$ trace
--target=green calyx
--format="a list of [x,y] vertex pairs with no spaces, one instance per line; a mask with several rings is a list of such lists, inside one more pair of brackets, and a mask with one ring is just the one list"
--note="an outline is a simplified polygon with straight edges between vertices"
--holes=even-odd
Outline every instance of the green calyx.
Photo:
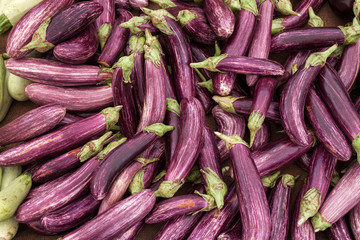
[[145,32],[146,37],[146,41],[144,46],[144,50],[145,54],[144,53],[144,58],[150,60],[158,69],[161,65],[161,61],[162,49],[160,44],[157,38],[153,36],[152,35],[148,29],[146,29]]
[[185,180],[183,179],[176,179],[178,180],[170,181],[164,181],[160,184],[159,188],[155,191],[155,195],[158,197],[169,198],[173,197],[174,195],[178,190],[185,182]]
[[159,136],[161,137],[166,133],[173,130],[175,128],[172,126],[166,125],[162,123],[156,123],[144,128],[143,132],[144,131],[145,131],[149,133],[154,133]]
[[174,113],[178,116],[180,117],[180,106],[176,99],[170,98],[166,98],[166,110],[169,111],[173,112]]
[[107,40],[111,33],[113,27],[111,23],[107,22],[106,22],[99,28],[97,32],[98,38],[100,45],[100,46],[102,50],[104,46],[107,41]]
[[197,14],[190,12],[192,11],[186,10],[182,10],[181,12],[180,10],[177,16],[178,19],[182,27],[183,27],[189,22],[197,18],[198,17]]
[[230,136],[223,134],[219,132],[214,132],[216,136],[217,136],[221,139],[225,141],[227,149],[230,150],[234,145],[239,144],[245,145],[245,146],[249,148],[249,146],[240,136],[235,134]]
[[148,16],[136,16],[134,17],[133,17],[129,20],[126,22],[120,24],[120,27],[127,28],[134,34],[137,34],[135,35],[142,33],[142,30],[137,26],[148,23],[150,21],[150,17]]
[[32,49],[36,49],[39,52],[45,52],[55,47],[53,44],[46,41],[46,31],[51,21],[51,18],[48,18],[43,22],[33,35],[32,40],[31,42],[20,49],[20,51],[27,51]]
[[273,35],[277,33],[282,32],[285,28],[282,24],[284,23],[284,19],[282,18],[277,18],[272,21],[271,34]]
[[335,170],[334,170],[331,181],[331,186],[335,187],[335,185],[339,182],[341,177],[340,176],[339,172],[338,172]]
[[308,25],[314,27],[324,27],[324,23],[322,19],[318,16],[315,13],[312,8],[313,7],[309,7],[308,12],[309,12],[309,16]]
[[261,179],[263,186],[267,187],[268,188],[273,188],[275,186],[276,182],[279,177],[281,172],[279,171],[276,172],[272,174],[270,174],[261,178]]
[[190,67],[195,68],[203,68],[213,72],[221,72],[217,69],[216,68],[217,64],[222,60],[228,57],[228,55],[226,54],[222,54],[222,55],[211,57],[201,62],[194,63],[190,63]]
[[131,75],[134,64],[135,57],[135,53],[132,53],[132,54],[128,56],[124,56],[119,59],[117,63],[113,65],[113,68],[117,68],[118,67],[122,69],[123,79],[124,82],[126,83],[130,83],[132,82],[130,77]]
[[322,217],[320,213],[316,213],[314,217],[311,220],[311,222],[315,232],[323,231],[330,227],[331,227],[332,224],[328,222],[325,218]]
[[192,213],[189,213],[193,215],[194,215],[200,212],[206,212],[210,211],[216,207],[215,201],[213,197],[209,195],[200,193],[199,191],[195,190],[194,192],[195,194],[200,196],[201,197],[207,202],[207,206],[202,209],[199,210]]
[[212,79],[209,80],[204,82],[197,83],[197,85],[198,85],[205,88],[212,94],[214,93],[214,91]]
[[151,17],[151,20],[154,26],[158,28],[161,32],[167,35],[171,35],[175,33],[170,29],[170,28],[167,23],[165,17],[168,17],[176,21],[177,19],[173,16],[167,11],[163,9],[156,10],[152,10],[147,8],[140,8],[143,12]]
[[360,164],[360,132],[355,138],[352,143],[352,145],[357,154],[357,159]]
[[149,164],[154,162],[159,161],[159,158],[152,158],[148,159],[148,158],[139,157],[134,160],[137,161],[141,163],[142,163],[143,166],[147,166]]
[[161,179],[166,175],[166,170],[162,170],[162,171],[158,173],[155,177],[152,182],[153,183],[157,182]]
[[131,54],[134,53],[143,54],[144,52],[144,47],[145,41],[146,41],[144,36],[142,36],[134,35],[130,37],[129,42],[129,50]]
[[292,66],[291,71],[293,72],[290,74],[294,75],[298,70],[298,66],[297,63],[294,63]]
[[89,159],[95,155],[104,148],[103,147],[103,146],[105,142],[112,134],[112,132],[110,131],[106,133],[98,139],[93,140],[88,142],[83,146],[79,152],[78,151],[77,158],[81,161],[79,162],[83,162]]
[[260,113],[260,111],[258,110],[256,111],[252,111],[248,119],[248,127],[250,131],[250,147],[251,147],[254,141],[257,131],[260,130],[265,119],[265,114]]
[[165,8],[176,7],[176,3],[175,5],[171,0],[151,0],[151,2],[158,4],[161,8]]
[[205,177],[206,184],[205,185],[206,191],[208,195],[212,196],[215,201],[217,208],[220,209],[223,207],[224,203],[224,198],[226,194],[228,189],[226,184],[211,168],[205,167],[204,169],[200,169],[200,171]]
[[128,189],[129,191],[132,195],[141,191],[145,189],[143,178],[144,178],[145,169],[143,168],[142,168],[135,174],[130,184],[129,185]]
[[241,0],[240,3],[240,8],[248,11],[254,14],[254,16],[257,16],[258,15],[258,11],[257,4],[255,0]]
[[2,34],[12,27],[12,25],[9,20],[7,16],[5,14],[1,14],[0,17],[0,34]]
[[322,197],[320,192],[316,187],[309,189],[305,194],[301,200],[300,207],[300,214],[299,219],[297,223],[298,226],[300,226],[311,217],[315,215],[318,211],[321,203],[321,199]]
[[119,112],[122,108],[122,106],[121,105],[114,107],[110,107],[103,109],[100,113],[104,115],[106,120],[106,131],[107,131],[113,127],[118,122],[119,116]]
[[300,175],[295,176],[295,177],[292,175],[288,174],[284,174],[283,176],[282,174],[281,180],[284,188],[291,187],[289,188],[293,188],[295,185],[295,181],[298,179]]
[[100,161],[104,159],[112,150],[124,143],[124,142],[128,139],[124,137],[116,141],[112,142],[107,145],[103,150],[96,155],[96,158]]
[[339,45],[335,44],[333,46],[322,52],[316,52],[311,54],[306,61],[305,66],[304,68],[306,69],[310,67],[311,66],[313,67],[319,65],[324,66],[326,62],[327,59],[331,54],[338,46]]
[[300,16],[300,14],[294,11],[293,10],[292,4],[290,0],[275,0],[275,5],[277,9],[281,14],[286,15],[291,15]]
[[231,11],[235,12],[236,11],[240,11],[241,7],[240,1],[238,0],[225,0],[226,5],[231,9]]
[[234,108],[233,104],[236,100],[240,99],[240,97],[226,96],[227,97],[213,96],[213,100],[218,103],[222,110],[235,114],[236,114],[236,112]]
[[218,43],[218,41],[215,41],[215,51],[214,56],[220,56],[221,54],[221,49]]
[[356,17],[353,20],[353,21],[352,25],[344,27],[345,26],[337,26],[340,28],[344,35],[345,39],[343,44],[346,45],[352,44],[357,42],[357,41],[360,37],[360,26],[358,21]]
[[198,75],[202,82],[206,82],[207,81],[205,77],[200,71],[200,70],[196,68],[194,69],[197,75]]
[[191,170],[187,176],[186,175],[185,182],[196,184],[200,184],[202,181],[201,174],[199,169],[197,165],[195,165]]
[[341,58],[342,55],[345,47],[345,45],[341,45],[339,46],[335,49],[336,50],[332,52],[329,57],[332,57]]

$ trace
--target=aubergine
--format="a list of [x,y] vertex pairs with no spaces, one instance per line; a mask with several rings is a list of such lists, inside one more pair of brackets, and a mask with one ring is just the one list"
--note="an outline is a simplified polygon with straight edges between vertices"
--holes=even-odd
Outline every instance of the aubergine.
[[180,105],[177,101],[176,99],[167,97],[167,108],[165,120],[166,124],[174,127],[174,130],[172,131],[166,136],[167,140],[165,144],[166,144],[165,158],[166,160],[165,165],[167,169],[169,165],[174,154],[179,137],[180,131],[179,125],[180,119]]
[[26,223],[27,227],[35,232],[45,235],[56,235],[57,233],[50,232],[45,229],[41,224],[41,223],[40,219],[36,219],[36,220]]
[[[207,52],[203,47],[197,44],[193,43],[192,43],[190,47],[194,61],[199,62],[206,60],[209,56]],[[198,69],[205,78],[206,79],[212,79],[214,75],[214,73],[206,70],[204,69]]]
[[96,31],[97,31],[97,37],[99,41],[101,49],[102,49],[111,33],[115,20],[115,0],[96,0],[94,1],[102,5],[103,9],[103,11],[100,16],[96,19],[94,23]]
[[353,17],[354,13],[353,10],[354,0],[342,0],[344,1],[329,0],[329,4],[332,9],[337,13],[341,15],[341,17],[346,18]]
[[242,235],[242,223],[240,217],[232,226],[232,227],[223,232],[219,235],[217,239],[220,240],[240,240]]
[[95,112],[114,105],[112,100],[113,96],[110,86],[104,85],[105,86],[74,87],[60,87],[36,83],[32,83],[27,85],[25,89],[25,93],[31,101],[38,105],[53,104],[59,104],[66,108],[67,111],[74,112]]
[[265,145],[270,141],[271,135],[270,127],[269,123],[265,122],[264,123],[257,133],[254,140],[252,147],[251,147],[253,151],[254,151],[261,148],[261,147]]
[[296,162],[296,164],[300,167],[305,171],[308,172],[309,170],[309,166],[310,168],[312,158],[311,157],[309,153],[306,153],[302,155]]
[[19,142],[31,139],[40,135],[47,132],[52,129],[64,118],[66,111],[64,107],[58,104],[49,104],[44,106],[36,108],[26,113],[7,124],[0,128],[0,146],[4,146],[11,143]]
[[332,240],[349,240],[353,239],[348,228],[345,217],[342,217],[336,222],[328,229],[326,231],[327,236]]
[[350,211],[349,216],[349,221],[352,232],[356,240],[360,238],[360,220],[359,216],[360,212],[360,204],[358,204]]
[[73,114],[67,113],[66,113],[63,119],[60,121],[59,126],[67,125],[68,124],[73,123],[75,122],[83,119],[84,118]]
[[125,232],[120,234],[118,237],[112,238],[115,240],[134,240],[135,238],[141,230],[145,224],[144,225],[144,221],[139,221],[139,222],[135,224]]
[[[206,83],[205,84],[205,86],[207,82],[205,82],[201,81],[201,79],[198,74],[194,74],[196,75],[194,76],[196,87],[195,85],[196,97],[202,104],[206,114],[207,114],[212,110],[214,103],[211,92],[200,84]],[[210,82],[212,81],[210,80],[209,80]]]

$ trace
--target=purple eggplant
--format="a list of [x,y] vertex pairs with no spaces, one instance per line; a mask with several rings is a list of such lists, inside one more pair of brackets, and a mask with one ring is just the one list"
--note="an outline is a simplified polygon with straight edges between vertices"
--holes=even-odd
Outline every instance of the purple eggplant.
[[[231,135],[236,134],[240,136],[240,137],[244,137],[245,133],[245,119],[241,116],[227,112],[223,111],[220,106],[215,106],[212,111],[212,115],[214,118],[216,122],[217,126],[217,131],[226,135]],[[218,138],[216,139],[218,150],[219,148],[221,162],[229,158],[229,152],[226,147],[225,141],[222,140]]]
[[41,225],[41,220],[39,219],[41,218],[37,219],[33,221],[26,223],[27,227],[36,232],[44,235],[55,235],[58,233],[55,233],[48,231]]
[[61,126],[65,125],[70,124],[83,119],[82,117],[72,114],[68,113],[66,113],[63,119],[60,121],[59,126]]
[[267,144],[270,140],[271,134],[270,129],[270,125],[266,122],[264,122],[264,123],[257,133],[257,134],[255,137],[252,147],[251,147],[253,151],[254,151],[261,148],[263,146]]
[[186,177],[194,165],[197,158],[203,146],[205,126],[205,114],[201,103],[195,98],[184,98],[180,104],[180,121],[179,126],[181,130],[176,148],[173,157],[170,162],[164,179],[156,193],[157,196],[171,198],[184,183]]
[[349,221],[352,232],[356,240],[360,238],[360,216],[359,218],[360,210],[360,204],[358,204],[350,211],[349,216]]
[[350,17],[348,16],[353,17],[353,6],[355,1],[353,0],[345,0],[339,1],[333,0],[329,0],[329,4],[331,8],[341,15],[341,17],[349,18]]
[[[360,151],[360,118],[349,96],[336,71],[329,65],[325,65],[325,67],[321,71],[318,79],[315,83],[316,87],[325,103],[329,109],[335,120],[338,124],[340,128],[347,137],[352,143],[353,147],[357,153]],[[360,154],[358,154],[358,159],[360,159]]]
[[351,240],[353,239],[350,234],[346,221],[344,217],[342,217],[336,222],[326,231],[327,235],[330,240]]
[[148,4],[148,0],[129,0],[130,6],[134,9],[140,9],[142,7],[147,7],[149,3]]
[[36,83],[32,83],[27,85],[25,89],[25,93],[31,101],[39,105],[52,104],[59,104],[65,107],[67,111],[78,112],[95,112],[105,108],[114,105],[112,100],[113,96],[110,85],[101,86],[79,87],[76,88],[72,87],[59,87]]
[[[157,4],[162,8],[164,8],[169,11],[173,16],[177,15],[179,11],[186,9],[190,9],[193,10],[195,9],[199,11],[203,12],[203,10],[199,4],[184,1],[176,0],[153,0],[151,1]],[[172,10],[171,12],[168,10]]]
[[54,48],[58,44],[70,39],[78,34],[93,22],[103,12],[103,7],[98,3],[94,1],[86,1],[77,3],[59,13],[53,17],[45,20],[39,27],[33,35],[33,38],[31,42],[21,48],[20,51],[26,51],[31,49],[35,49],[40,52],[45,52]]
[[57,86],[73,86],[94,85],[112,78],[112,74],[108,72],[101,71],[100,67],[88,65],[70,65],[50,60],[34,58],[23,58],[21,59],[10,59],[6,61],[6,67],[8,71],[16,75],[35,82],[40,83]]
[[180,106],[178,102],[173,98],[169,98],[167,95],[167,110],[165,120],[166,124],[174,127],[174,130],[172,131],[167,135],[166,148],[165,154],[166,158],[166,162],[165,165],[167,169],[169,165],[174,154],[179,137],[180,131],[179,125],[180,117]]
[[104,0],[106,1],[100,0],[96,0],[94,1],[102,5],[103,9],[103,11],[99,17],[95,20],[95,27],[97,31],[97,34],[99,41],[101,49],[102,49],[111,33],[115,19],[115,1],[113,0]]
[[335,45],[323,52],[312,53],[307,60],[302,69],[298,71],[290,78],[281,94],[280,107],[280,112],[283,125],[287,134],[294,143],[304,146],[313,144],[313,135],[307,130],[304,119],[304,111],[306,96],[313,82],[326,62],[327,57],[338,47]]
[[[251,57],[264,58],[268,58],[270,50],[271,38],[271,27],[274,9],[274,4],[269,0],[265,0],[260,4],[259,9],[259,13],[260,19],[256,26],[253,39],[249,51],[248,56]],[[247,86],[254,86],[259,78],[257,75],[246,75]]]
[[241,240],[242,232],[242,223],[240,217],[233,225],[230,229],[227,230],[220,234],[217,238],[217,240]]
[[96,53],[98,46],[98,41],[96,37],[94,28],[91,26],[89,26],[75,37],[67,41],[61,43],[56,46],[53,51],[55,58],[64,63],[71,64],[82,64],[86,62]]
[[[202,85],[201,84],[206,82],[201,81],[200,77],[198,75],[196,73],[194,77],[196,86],[195,85],[196,97],[202,104],[206,114],[207,114],[212,110],[214,102],[212,99],[212,93]],[[211,80],[208,81],[212,82]]]
[[70,229],[80,225],[86,221],[96,213],[96,211],[100,204],[100,201],[94,199],[91,194],[88,194],[83,197],[55,211],[48,213],[44,214],[41,218],[41,224],[47,231],[59,233],[60,232],[66,231]]
[[156,200],[154,192],[150,189],[146,189],[121,201],[101,214],[92,219],[80,227],[61,238],[63,240],[71,240],[76,239],[80,240],[97,239],[109,239],[126,231],[135,224],[143,219],[150,211],[154,205]]
[[114,0],[115,6],[116,9],[120,9],[131,10],[131,6],[130,5],[129,0]]
[[13,165],[18,165],[32,163],[65,151],[71,149],[84,143],[93,137],[104,132],[117,122],[118,118],[118,113],[121,107],[117,107],[115,108],[106,108],[100,113],[93,116],[65,126],[59,129],[23,143],[6,151],[0,152],[0,165],[4,166]]
[[64,107],[58,104],[50,104],[34,109],[26,113],[0,128],[0,146],[4,146],[12,143],[24,141],[38,136],[42,134],[47,132],[52,129],[64,118],[66,110]]
[[300,51],[289,55],[289,56],[284,64],[285,71],[289,73],[291,74],[289,75],[294,75],[298,70],[302,66],[313,51],[309,50],[305,50],[307,51]]
[[100,55],[98,59],[98,63],[106,67],[111,67],[116,61],[120,55],[120,54],[124,49],[128,40],[129,34],[129,30],[126,28],[121,27],[120,24],[125,22],[132,18],[132,14],[126,10],[122,9],[121,8],[120,14],[121,14],[119,18],[115,20],[113,29],[104,46]]
[[[230,152],[230,156],[234,172],[241,219],[242,219],[242,227],[243,231],[241,239],[269,239],[271,228],[271,220],[269,207],[260,177],[259,172],[252,159],[250,156],[250,151],[245,141],[238,136],[235,135],[229,136],[216,132],[216,135],[226,141]],[[251,205],[251,208],[247,207]]]
[[38,4],[33,8],[26,13],[13,28],[10,33],[6,45],[6,51],[9,56],[13,58],[21,58],[27,55],[31,51],[21,51],[20,49],[31,41],[32,35],[45,20],[52,17],[60,11],[72,5],[76,1],[72,0],[61,0],[57,1],[49,0],[44,0]]
[[305,171],[308,172],[309,170],[309,168],[311,164],[312,159],[310,155],[307,153],[306,153],[301,156],[301,157],[297,159],[296,164],[300,167]]
[[144,225],[144,221],[140,221],[134,225],[125,232],[120,234],[120,236],[112,239],[116,240],[131,240],[135,239],[135,238],[139,232],[140,232]]
[[133,138],[129,140],[124,144],[118,147],[111,152],[103,162],[101,166],[94,176],[91,181],[91,191],[95,199],[99,200],[103,199],[108,191],[115,176],[132,160],[139,154],[161,137],[167,132],[172,130],[174,128],[171,126],[167,126],[160,123],[156,123],[147,127],[141,132],[136,134]]
[[[190,47],[191,47],[191,50],[194,61],[199,62],[206,60],[209,56],[207,52],[200,46],[196,44],[192,43]],[[205,78],[206,79],[212,79],[214,75],[214,73],[206,70],[204,69],[198,69]]]

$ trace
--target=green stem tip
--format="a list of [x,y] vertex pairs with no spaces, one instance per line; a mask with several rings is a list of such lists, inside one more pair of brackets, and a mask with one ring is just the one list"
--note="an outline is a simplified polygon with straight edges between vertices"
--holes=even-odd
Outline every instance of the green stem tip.
[[352,145],[357,154],[357,159],[360,164],[360,132],[355,138],[352,143]]
[[335,51],[338,46],[339,45],[335,44],[323,52],[316,52],[311,54],[306,61],[305,66],[304,68],[306,69],[310,67],[310,66],[314,66],[312,67],[319,65],[324,66],[328,57]]
[[81,163],[87,160],[96,154],[103,149],[103,146],[105,142],[112,134],[112,132],[110,131],[106,133],[98,139],[93,140],[86,143],[81,149],[78,153],[77,156]]
[[212,79],[209,79],[208,81],[197,83],[197,85],[198,85],[205,88],[212,94],[214,93],[214,89]]
[[278,171],[272,174],[270,174],[261,178],[261,179],[263,186],[270,188],[273,188],[275,185],[277,180],[280,175],[280,173],[282,172]]
[[113,27],[111,23],[107,22],[106,22],[99,28],[97,32],[98,38],[100,45],[100,46],[102,50],[104,46],[107,41],[107,40],[111,33]]
[[223,134],[219,132],[214,132],[216,136],[225,141],[227,149],[230,150],[234,145],[238,144],[242,144],[249,148],[249,146],[240,136],[235,134],[230,136]]
[[53,44],[47,41],[46,40],[46,34],[47,28],[49,25],[51,21],[51,18],[48,18],[43,22],[33,35],[31,42],[20,49],[20,51],[27,51],[32,49],[36,49],[39,52],[45,52],[55,47]]
[[167,11],[164,9],[152,10],[147,8],[141,7],[140,9],[146,14],[151,17],[151,20],[154,26],[158,28],[161,32],[167,35],[173,35],[174,33],[168,25],[166,20],[165,17],[168,17],[176,21],[177,19]]
[[222,55],[211,57],[201,62],[194,63],[190,63],[190,67],[195,68],[203,68],[210,71],[215,72],[221,72],[217,69],[216,68],[217,64],[222,60],[228,57],[228,55],[226,54],[222,54]]
[[145,128],[144,131],[148,132],[149,133],[154,133],[159,136],[161,137],[166,133],[173,130],[174,128],[173,126],[162,124],[164,123],[155,123]]
[[183,179],[176,179],[178,180],[170,181],[166,181],[166,180],[161,183],[159,187],[155,192],[155,194],[157,197],[170,198],[174,196],[174,195],[178,190],[185,182],[185,180]]
[[308,25],[314,27],[324,27],[324,23],[322,19],[318,16],[315,13],[312,8],[313,7],[309,7],[308,12],[309,12],[309,16]]
[[288,15],[302,16],[300,14],[294,11],[293,12],[293,7],[291,1],[289,0],[275,0],[275,5],[277,10],[282,14],[287,16]]
[[260,111],[258,110],[256,111],[252,111],[248,119],[248,127],[250,131],[250,147],[252,146],[257,132],[260,130],[265,119],[265,114],[260,113]]
[[224,203],[224,198],[226,194],[228,189],[226,184],[225,183],[211,168],[205,167],[204,169],[200,169],[200,171],[204,176],[205,174],[205,179],[206,183],[205,186],[207,194],[211,195],[215,200],[217,208],[220,209],[223,207]]
[[119,119],[119,113],[122,108],[122,105],[118,105],[120,106],[110,107],[106,108],[99,112],[105,116],[106,124],[106,131],[107,131],[112,128],[113,128],[114,125],[116,125]]
[[318,211],[320,207],[321,201],[321,197],[322,197],[320,192],[316,187],[309,189],[305,194],[301,200],[300,207],[300,213],[301,211],[297,224],[299,227],[311,217],[315,215]]
[[223,111],[229,112],[235,114],[236,114],[236,112],[234,108],[233,104],[236,100],[240,99],[240,97],[236,97],[230,96],[223,97],[217,96],[213,96],[213,100],[220,106]]
[[328,222],[325,218],[322,217],[320,213],[316,213],[314,217],[311,220],[313,227],[315,232],[323,231],[330,227],[331,227],[332,224]]

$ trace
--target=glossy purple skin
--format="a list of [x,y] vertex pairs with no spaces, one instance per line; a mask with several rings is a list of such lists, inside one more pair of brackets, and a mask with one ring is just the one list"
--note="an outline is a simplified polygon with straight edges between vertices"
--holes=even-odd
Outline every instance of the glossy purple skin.
[[162,56],[161,59],[162,64],[163,68],[164,79],[165,87],[165,92],[166,98],[171,98],[177,100],[176,95],[174,88],[172,79],[172,75],[171,75],[167,66],[168,66],[165,56]]
[[165,150],[166,161],[165,165],[167,169],[170,163],[170,162],[173,157],[176,147],[179,138],[180,130],[179,126],[180,118],[176,113],[169,111],[166,112],[165,123],[174,127],[174,130],[168,133],[167,132],[166,139],[166,152]]
[[231,185],[233,186],[229,188],[229,191],[226,196],[224,201],[225,205],[220,209],[214,209],[209,212],[205,213],[199,222],[195,227],[188,238],[190,240],[200,239],[215,240],[220,233],[228,228],[235,218],[239,207],[237,198],[235,185]]
[[328,151],[335,157],[339,160],[344,161],[348,161],[352,155],[352,150],[346,138],[335,122],[331,114],[317,93],[315,89],[311,87],[307,97],[305,106],[307,118],[308,118],[312,127],[317,138]]
[[[241,240],[256,239],[269,239],[270,235],[271,225],[270,212],[266,197],[257,167],[255,166],[254,162],[250,156],[250,151],[247,146],[240,144],[234,144],[230,150],[230,156],[234,172],[241,219],[242,219],[242,227],[243,231]],[[247,206],[253,206],[250,208]]]
[[142,53],[136,53],[134,62],[133,71],[135,73],[136,79],[135,77],[134,91],[134,95],[137,108],[139,115],[141,115],[145,97],[145,87],[146,81],[145,77],[144,60],[144,54]]
[[181,130],[178,141],[175,151],[171,160],[164,179],[168,181],[184,180],[193,167],[200,152],[203,146],[204,139],[205,123],[205,113],[201,104],[200,101],[195,98],[186,98],[181,101],[180,106],[180,111],[181,113],[179,126]]
[[130,5],[129,0],[114,0],[115,6],[115,8],[120,9],[131,10],[131,6]]
[[325,67],[321,71],[318,79],[315,84],[321,96],[338,125],[343,132],[349,140],[353,141],[355,137],[359,134],[360,130],[360,118],[349,96],[349,95],[335,70],[329,65],[325,65]]
[[[266,0],[260,4],[259,9],[259,13],[260,19],[256,26],[251,44],[249,50],[248,56],[252,57],[263,58],[268,58],[270,50],[271,38],[271,28],[274,10],[274,5],[270,0]],[[258,76],[254,75],[247,75],[246,78],[247,85],[251,87],[255,85],[259,78]]]
[[59,104],[65,107],[67,111],[76,112],[94,112],[99,111],[107,107],[113,106],[113,100],[112,102],[113,95],[111,89],[111,87],[107,85],[101,86],[77,87],[60,87],[36,83],[32,83],[27,85],[25,89],[25,93],[31,101],[38,105],[53,104]]
[[[273,97],[275,90],[277,86],[277,82],[276,78],[270,77],[263,77],[261,78],[260,78],[256,85],[255,90],[253,96],[253,103],[251,108],[251,112],[256,111],[260,111],[258,112],[262,115],[266,114],[267,110],[269,107]],[[247,75],[250,76],[252,75]]]
[[96,2],[102,5],[103,9],[103,11],[99,17],[95,19],[95,27],[97,31],[104,23],[109,23],[112,25],[114,24],[115,18],[115,0],[97,0],[93,1]]
[[301,167],[304,171],[308,172],[309,170],[309,168],[311,164],[312,159],[310,155],[307,153],[303,154],[298,160],[297,158],[296,164]]
[[83,119],[82,117],[72,114],[68,113],[66,113],[63,119],[59,122],[59,126],[61,126],[65,125],[70,124]]
[[306,146],[312,144],[314,140],[312,134],[308,131],[305,123],[304,116],[305,101],[311,85],[315,80],[319,73],[322,67],[320,64],[316,66],[311,66],[308,68],[299,70],[290,78],[286,84],[284,89],[281,94],[280,105],[280,113],[282,121],[283,126],[287,134],[293,142],[299,145]]
[[194,97],[195,93],[194,70],[189,66],[192,61],[192,54],[190,49],[190,45],[186,35],[180,25],[174,20],[170,18],[165,17],[167,23],[169,27],[175,34],[169,35],[163,34],[164,43],[163,47],[167,50],[169,57],[171,60],[170,62],[173,73],[173,77],[175,84],[175,89],[178,99],[180,100],[184,98]]
[[92,173],[98,168],[100,164],[98,159],[95,157],[88,161],[59,184],[55,186],[44,194],[35,197],[28,200],[21,204],[16,213],[15,212],[15,217],[17,221],[24,223],[32,221],[44,215],[45,213],[56,210],[66,205],[84,194],[85,191],[88,192],[89,183],[92,177]]
[[33,34],[43,22],[46,19],[53,16],[62,10],[70,6],[74,3],[74,0],[61,0],[57,1],[49,0],[44,0],[38,4],[26,13],[12,29],[9,35],[6,45],[6,50],[7,54],[13,58],[22,58],[28,54],[33,50],[25,51],[20,51],[20,49],[30,42]]
[[34,58],[28,58],[16,59],[10,58],[12,59],[7,60],[5,64],[8,71],[18,76],[25,78],[34,82],[57,86],[73,86],[94,85],[106,80],[111,79],[112,75],[111,73],[103,72],[99,74],[100,68],[96,66],[86,65],[70,65],[50,60]]
[[57,210],[46,214],[41,217],[41,225],[48,231],[53,232],[57,232],[57,233],[69,230],[82,224],[95,214],[100,204],[100,201],[94,199],[91,194],[88,194],[83,197]]
[[290,73],[290,75],[294,75],[292,73],[292,68],[294,64],[296,64],[298,69],[304,64],[309,56],[313,51],[309,50],[305,50],[307,51],[300,51],[296,53],[290,54],[285,63],[284,62],[284,67],[286,72]]
[[98,46],[98,40],[95,34],[95,30],[91,25],[74,37],[68,40],[59,44],[54,48],[53,53],[56,59],[64,63],[71,64],[82,64],[86,62],[96,53]]
[[106,67],[111,67],[119,57],[121,52],[123,51],[126,46],[130,32],[128,28],[124,28],[120,27],[120,24],[129,20],[132,18],[132,14],[126,10],[122,9],[120,13],[121,13],[120,17],[119,18],[115,20],[113,28],[111,33],[106,42],[98,59],[98,63]]
[[356,43],[346,46],[343,53],[340,61],[337,67],[338,74],[346,90],[349,92],[356,80],[360,67],[360,43],[358,40]]
[[[217,126],[217,131],[226,135],[231,135],[236,134],[243,138],[245,133],[245,128],[246,126],[244,117],[234,114],[223,111],[220,106],[215,106],[212,110],[212,115],[214,118],[216,122]],[[219,148],[220,158],[221,162],[222,162],[229,158],[229,152],[226,147],[225,141],[221,140],[220,138],[216,138],[217,146],[218,150]]]
[[154,143],[154,142],[160,138],[157,134],[150,132],[141,132],[135,135],[135,136],[113,150],[103,161],[102,165],[94,175],[91,181],[90,188],[91,186],[91,192],[95,199],[100,200],[104,198],[109,190],[114,179],[122,170],[128,163]]
[[131,82],[127,83],[123,76],[123,68],[117,67],[114,71],[113,76],[111,89],[112,89],[113,102],[115,106],[121,105],[123,106],[120,114],[118,123],[120,127],[123,134],[128,138],[133,137],[136,131],[138,120],[137,112],[134,97],[132,82],[134,82],[134,77],[130,77]]
[[135,239],[138,233],[140,232],[144,225],[144,222],[142,221],[140,221],[134,225],[130,228],[124,233],[121,233],[120,236],[113,238],[113,240],[131,240]]
[[40,167],[33,173],[32,177],[32,181],[38,183],[43,183],[57,178],[70,171],[80,165],[81,163],[77,156],[81,149],[81,147],[79,147],[59,156],[52,159],[40,165]]
[[352,232],[356,240],[360,238],[360,204],[358,204],[350,211],[349,216],[349,221]]
[[[190,47],[191,47],[191,50],[194,61],[199,62],[201,62],[205,60],[210,57],[206,51],[203,48],[196,44],[192,43]],[[205,69],[199,69],[199,71],[203,74],[206,79],[212,79],[214,75],[214,73]]]
[[50,157],[63,152],[68,151],[88,141],[93,137],[103,133],[106,129],[106,120],[104,115],[100,113],[96,114],[96,115],[62,127],[61,128],[50,132],[41,136],[28,141],[0,153],[0,166],[19,165],[23,165],[39,161],[45,158]]
[[311,145],[307,146],[300,146],[293,143],[289,138],[285,137],[276,141],[271,142],[265,145],[261,148],[251,153],[251,158],[253,159],[261,177],[271,173],[294,161],[308,151],[311,147]]
[[346,221],[344,217],[342,217],[336,222],[328,229],[326,231],[327,237],[328,235],[329,240],[352,240]]
[[270,125],[266,122],[264,122],[262,126],[256,134],[252,147],[251,147],[253,151],[254,151],[261,148],[263,146],[267,144],[270,140],[271,136]]
[[148,214],[153,207],[156,201],[155,193],[150,189],[146,189],[119,202],[108,210],[92,219],[77,229],[69,233],[62,238],[64,240],[71,240],[76,239],[80,240],[99,239],[108,239],[117,235],[127,230],[140,221]]
[[161,158],[160,161],[157,161],[147,165],[144,170],[144,174],[142,183],[145,189],[150,187],[153,182],[154,179],[158,171],[162,164]]
[[140,7],[144,7],[148,6],[149,2],[148,4],[148,0],[129,0],[130,6],[134,9],[140,9]]
[[196,98],[201,102],[206,114],[207,114],[212,110],[214,103],[214,102],[212,99],[212,95],[206,88],[202,87],[197,84],[198,83],[202,82],[200,78],[196,73],[194,77],[195,79],[195,84],[196,84],[195,88],[196,94]]
[[334,0],[328,0],[329,4],[333,10],[334,10],[342,16],[342,17],[351,18],[354,16],[353,9],[354,0],[344,0],[340,1]]
[[203,5],[206,16],[211,27],[217,36],[221,37],[222,38],[229,38],[232,34],[234,32],[235,24],[235,17],[233,13],[224,1],[218,0],[205,0]]
[[217,239],[220,240],[241,240],[242,229],[242,225],[240,217],[233,226],[229,229],[219,235]]
[[44,235],[56,235],[57,233],[50,232],[45,229],[41,224],[40,218],[35,220],[28,223],[26,223],[27,227],[36,232]]
[[52,129],[64,118],[66,111],[64,107],[58,104],[49,104],[44,106],[36,108],[24,114],[7,124],[0,128],[0,146],[4,146],[11,143],[19,142],[27,140],[38,136],[43,134]]

